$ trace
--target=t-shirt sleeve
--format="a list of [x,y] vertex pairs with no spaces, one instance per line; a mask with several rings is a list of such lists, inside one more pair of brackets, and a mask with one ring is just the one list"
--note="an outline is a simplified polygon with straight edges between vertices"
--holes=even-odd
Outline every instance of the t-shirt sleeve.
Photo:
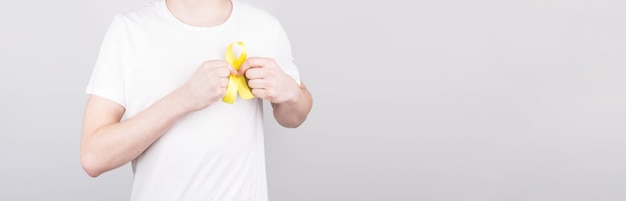
[[96,63],[91,75],[89,82],[86,88],[86,94],[96,95],[113,101],[124,107],[125,107],[125,93],[123,64],[125,47],[128,45],[126,38],[126,31],[120,15],[117,15],[109,27],[102,42]]
[[276,39],[275,60],[285,73],[289,75],[299,84],[301,83],[299,72],[294,62],[294,59],[292,55],[291,46],[287,35],[283,27],[279,25],[278,28],[277,38]]

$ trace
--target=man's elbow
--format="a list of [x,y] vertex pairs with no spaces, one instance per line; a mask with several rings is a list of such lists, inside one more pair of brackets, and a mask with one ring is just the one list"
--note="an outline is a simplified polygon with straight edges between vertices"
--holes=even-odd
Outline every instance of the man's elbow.
[[304,118],[296,119],[285,119],[281,121],[278,121],[278,123],[282,126],[286,128],[296,128],[303,124],[303,123],[306,119],[306,117],[302,117]]
[[80,158],[81,165],[83,169],[89,176],[93,177],[97,177],[103,173],[102,168],[98,166],[97,158],[90,154],[84,152],[86,151],[81,151]]
[[302,124],[300,123],[278,123],[282,126],[286,128],[296,128],[300,126]]

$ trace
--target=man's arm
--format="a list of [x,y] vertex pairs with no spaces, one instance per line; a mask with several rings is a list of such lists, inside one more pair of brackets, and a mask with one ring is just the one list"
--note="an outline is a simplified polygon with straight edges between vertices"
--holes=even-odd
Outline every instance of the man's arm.
[[311,95],[303,84],[298,85],[296,81],[284,72],[273,59],[269,58],[251,57],[244,62],[238,70],[238,75],[245,75],[248,80],[248,84],[252,92],[256,97],[268,100],[272,104],[274,116],[278,123],[284,127],[295,128],[302,124],[305,120],[312,107],[312,99]]
[[125,121],[119,122],[125,111],[124,107],[108,99],[93,95],[90,96],[86,106],[83,125],[83,133],[81,141],[81,164],[88,175],[95,177],[105,172],[124,165],[138,156],[155,141],[170,127],[180,118],[186,114],[185,108],[179,106],[184,102],[176,95],[172,94],[154,104],[134,117]]
[[84,169],[90,176],[95,177],[105,172],[121,166],[134,159],[165,133],[174,123],[187,114],[207,107],[223,98],[228,82],[228,76],[237,72],[222,59],[204,62],[184,85],[179,88],[136,115],[124,121],[120,121],[125,111],[124,107],[108,99],[91,94],[86,106],[83,125],[83,132],[81,141],[80,152],[81,163]]
[[284,127],[293,128],[297,127],[302,124],[305,120],[312,107],[312,97],[311,95],[302,82],[296,91],[293,99],[280,103],[272,103],[273,111],[274,116],[278,123]]

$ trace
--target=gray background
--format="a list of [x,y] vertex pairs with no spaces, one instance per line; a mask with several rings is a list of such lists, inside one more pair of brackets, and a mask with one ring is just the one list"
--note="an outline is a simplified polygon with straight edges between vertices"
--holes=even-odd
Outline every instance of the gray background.
[[[314,96],[314,107],[307,122],[298,129],[282,129],[269,117],[267,123],[267,160],[270,199],[274,201],[365,200],[567,200],[626,200],[626,69],[626,0],[535,0],[503,1],[499,0],[341,1],[322,0],[305,1],[250,0],[279,18],[288,32],[303,79]],[[0,200],[129,200],[132,174],[128,165],[92,179],[80,168],[78,152],[83,110],[87,95],[83,93],[93,66],[101,40],[114,14],[144,4],[147,0],[33,0],[4,2],[0,12]]]

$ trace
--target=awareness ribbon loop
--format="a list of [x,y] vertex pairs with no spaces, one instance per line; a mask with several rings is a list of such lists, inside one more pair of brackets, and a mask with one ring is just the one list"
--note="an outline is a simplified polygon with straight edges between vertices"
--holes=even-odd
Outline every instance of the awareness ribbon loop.
[[[247,84],[244,76],[231,75],[229,77],[229,82],[227,86],[225,95],[222,100],[227,103],[232,104],[236,101],[237,93],[244,99],[251,99],[255,97],[251,92]],[[236,71],[239,68],[247,58],[247,49],[244,43],[240,41],[230,44],[227,48],[225,56],[226,62],[232,65]],[[233,50],[233,45],[237,44],[241,47],[241,52],[239,56],[235,58]]]

